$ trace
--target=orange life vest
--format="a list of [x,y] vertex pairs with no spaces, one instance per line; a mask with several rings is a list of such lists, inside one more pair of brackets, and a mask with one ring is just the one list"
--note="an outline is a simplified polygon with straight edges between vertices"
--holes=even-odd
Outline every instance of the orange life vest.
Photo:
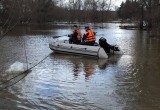
[[87,30],[86,34],[88,34],[87,39],[86,37],[85,42],[89,42],[96,41],[96,38],[94,34],[93,30],[89,29],[90,30]]
[[83,39],[82,38],[81,32],[80,29],[77,29],[76,32],[78,33],[77,38],[79,40]]
[[76,29],[78,30],[74,30],[73,33],[76,32],[78,33],[77,38],[77,40],[81,40],[82,38],[81,32],[80,29]]

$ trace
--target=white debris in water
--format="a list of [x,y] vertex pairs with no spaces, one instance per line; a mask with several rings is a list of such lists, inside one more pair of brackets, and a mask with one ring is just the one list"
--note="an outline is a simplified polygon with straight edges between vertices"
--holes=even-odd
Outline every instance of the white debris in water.
[[23,63],[16,61],[16,62],[12,64],[8,70],[5,71],[8,73],[20,73],[25,71],[25,65]]

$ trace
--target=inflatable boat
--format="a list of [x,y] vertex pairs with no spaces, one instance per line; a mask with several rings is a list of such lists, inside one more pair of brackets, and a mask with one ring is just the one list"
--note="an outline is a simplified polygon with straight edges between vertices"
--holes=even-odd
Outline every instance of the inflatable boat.
[[112,50],[108,53],[107,53],[105,48],[100,46],[101,45],[93,46],[84,45],[74,44],[70,44],[68,40],[57,40],[59,39],[55,40],[54,41],[49,43],[49,48],[55,52],[61,53],[72,54],[82,55],[93,56],[100,58],[108,58],[108,54],[122,54],[122,52],[119,47],[116,46],[116,50],[114,49],[110,49]]

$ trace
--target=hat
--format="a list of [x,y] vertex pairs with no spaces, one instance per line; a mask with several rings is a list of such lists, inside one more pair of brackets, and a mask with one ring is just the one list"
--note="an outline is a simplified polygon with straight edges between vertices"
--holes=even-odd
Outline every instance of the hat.
[[85,26],[86,31],[88,28],[89,30],[89,26]]
[[76,25],[72,26],[77,28],[79,26]]
[[98,40],[101,42],[108,42],[106,41],[108,40],[103,37],[102,37]]

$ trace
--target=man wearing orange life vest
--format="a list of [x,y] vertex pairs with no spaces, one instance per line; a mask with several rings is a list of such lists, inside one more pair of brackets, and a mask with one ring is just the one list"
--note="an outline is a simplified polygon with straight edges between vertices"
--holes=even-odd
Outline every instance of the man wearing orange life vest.
[[89,45],[93,46],[94,45],[96,40],[95,33],[94,31],[89,28],[89,26],[86,26],[85,28],[86,32],[83,36],[81,44],[84,45]]
[[72,26],[74,27],[74,29],[73,33],[69,36],[70,38],[69,39],[69,43],[76,44],[80,44],[82,36],[81,33],[80,28],[79,30],[77,25]]

